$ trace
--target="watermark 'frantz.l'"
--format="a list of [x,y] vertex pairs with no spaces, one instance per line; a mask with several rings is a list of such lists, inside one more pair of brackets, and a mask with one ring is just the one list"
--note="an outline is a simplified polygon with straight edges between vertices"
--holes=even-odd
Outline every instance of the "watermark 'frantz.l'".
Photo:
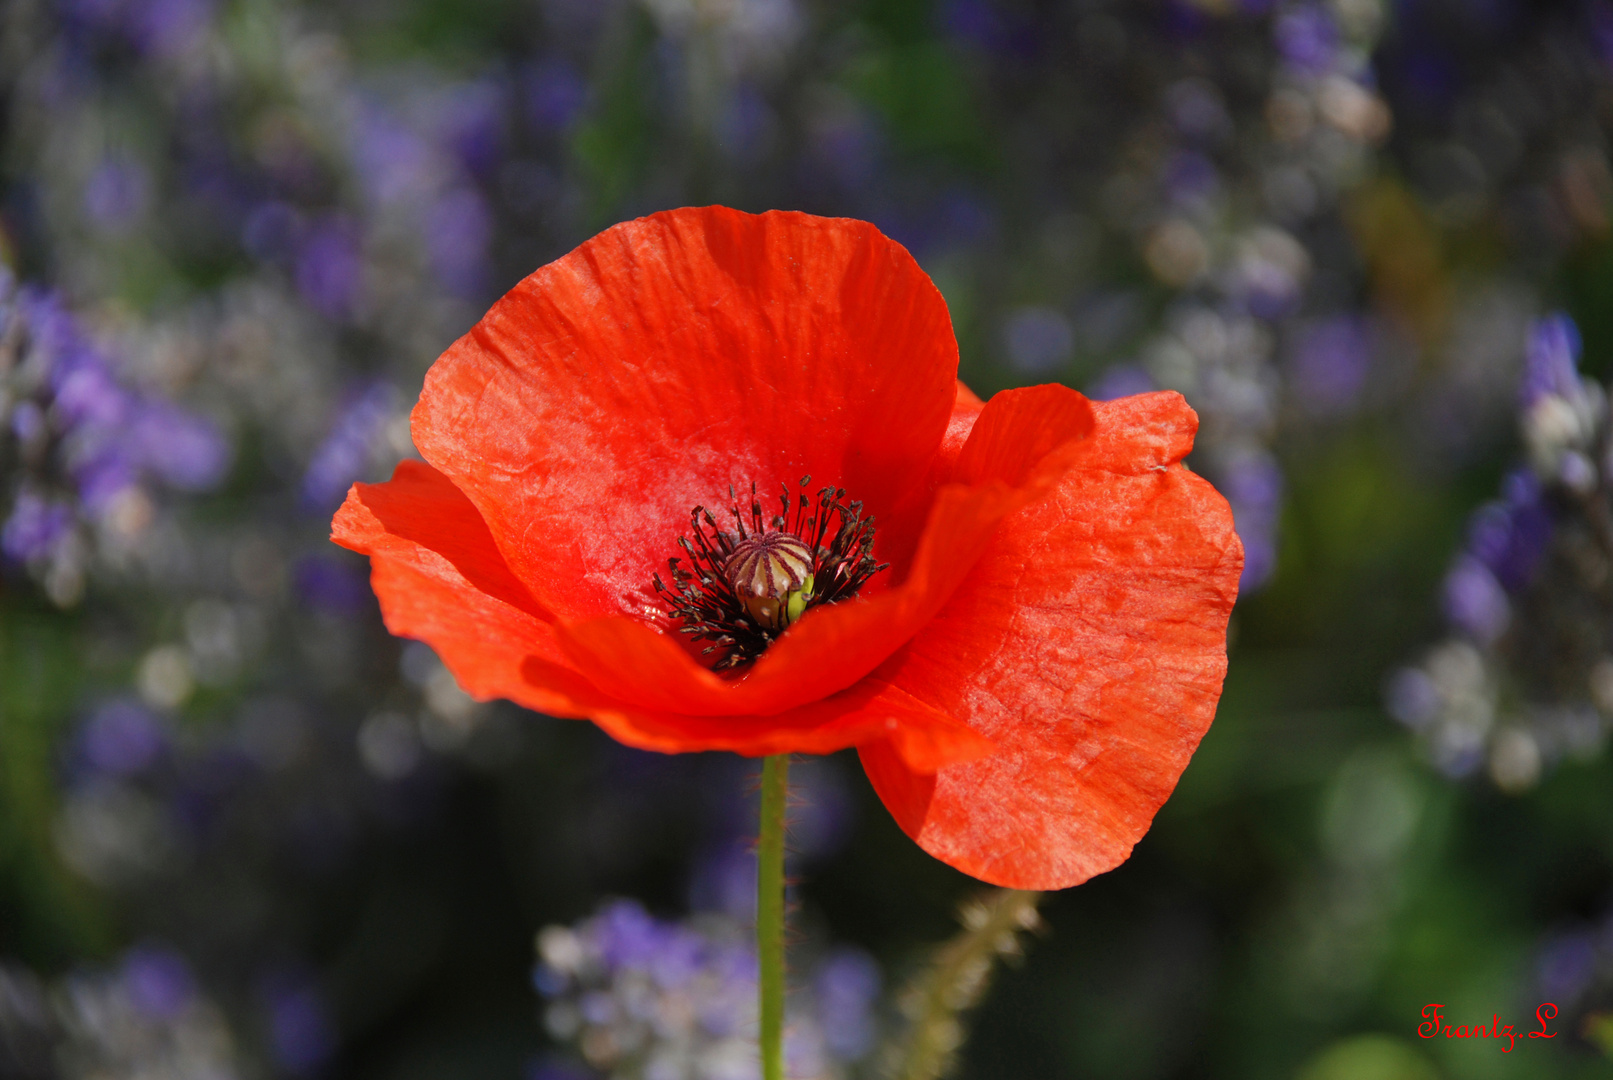
[[1441,1036],[1460,1039],[1481,1038],[1506,1039],[1506,1044],[1502,1049],[1502,1053],[1510,1053],[1517,1039],[1526,1035],[1529,1039],[1555,1038],[1557,1033],[1550,1030],[1549,1022],[1558,1016],[1558,1008],[1554,1003],[1546,1002],[1537,1007],[1535,1017],[1540,1029],[1523,1032],[1516,1031],[1513,1024],[1501,1024],[1498,1014],[1493,1014],[1491,1024],[1452,1025],[1440,1011],[1444,1007],[1439,1003],[1429,1003],[1420,1010],[1425,1021],[1417,1027],[1419,1038],[1429,1039]]

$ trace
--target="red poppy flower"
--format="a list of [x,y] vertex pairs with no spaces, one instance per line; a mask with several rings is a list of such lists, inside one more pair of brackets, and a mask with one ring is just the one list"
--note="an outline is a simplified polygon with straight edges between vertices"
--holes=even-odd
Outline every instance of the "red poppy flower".
[[423,462],[403,461],[389,483],[354,486],[333,524],[336,542],[372,557],[372,582],[391,632],[429,642],[470,695],[511,700],[549,715],[590,719],[621,742],[658,751],[730,750],[751,756],[857,748],[874,786],[903,829],[931,854],[985,881],[1034,889],[1074,885],[1123,861],[1171,790],[1211,720],[1225,671],[1225,629],[1243,559],[1225,500],[1184,466],[1197,417],[1174,392],[1097,404],[1060,385],[1003,391],[984,404],[956,381],[957,349],[944,299],[906,251],[866,223],[778,212],[755,216],[712,207],[665,212],[614,227],[525,279],[432,366],[411,422]]

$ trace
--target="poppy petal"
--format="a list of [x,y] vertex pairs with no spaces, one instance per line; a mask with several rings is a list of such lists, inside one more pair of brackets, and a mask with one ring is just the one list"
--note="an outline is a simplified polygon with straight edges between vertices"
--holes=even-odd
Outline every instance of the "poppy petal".
[[622,616],[560,624],[560,640],[574,668],[624,701],[655,710],[715,715],[773,714],[842,690],[868,674],[934,616],[990,543],[999,521],[1050,491],[1093,426],[1091,406],[1081,395],[1059,385],[1000,392],[983,408],[959,457],[959,483],[945,485],[937,494],[905,580],[885,593],[811,610],[759,658],[748,675],[736,681],[724,680],[697,663],[674,639],[642,620]]
[[858,746],[859,759],[874,788],[900,828],[911,837],[917,837],[922,832],[936,785],[936,772],[926,773],[908,767],[890,740],[883,738]]
[[953,479],[957,459],[985,405],[963,382],[958,380],[952,415],[927,475],[922,483],[914,486],[890,511],[878,519],[877,557],[903,569],[908,565],[921,537],[937,492],[941,486]]
[[956,383],[955,391],[954,414],[959,412],[978,413],[984,406],[984,401],[967,386],[960,378]]
[[452,482],[425,462],[405,460],[396,465],[392,479],[384,484],[355,484],[333,522],[333,541],[357,551],[407,554],[415,548],[426,549],[449,561],[464,579],[479,590],[544,622],[553,618],[538,605],[524,585],[509,571],[476,508]]
[[982,409],[958,457],[952,481],[973,485],[995,481],[1015,486],[1026,484],[1035,469],[1043,467],[1047,482],[1054,480],[1055,470],[1045,467],[1045,461],[1053,451],[1069,443],[1071,451],[1092,432],[1095,420],[1091,404],[1084,396],[1061,385],[1050,384],[999,393]]
[[503,563],[482,520],[468,500],[444,477],[425,463],[404,460],[387,484],[355,484],[333,522],[333,541],[372,558],[372,586],[380,602],[385,625],[392,634],[427,641],[446,664],[462,689],[477,699],[507,698],[534,709],[564,715],[575,708],[564,694],[532,684],[522,676],[522,664],[530,655],[562,659],[553,628],[540,608]]
[[613,227],[522,281],[432,367],[412,419],[415,445],[476,504],[509,566],[546,608],[569,620],[626,613],[655,615],[651,574],[663,568],[695,505],[726,506],[729,491],[756,485],[769,505],[782,483],[842,486],[877,515],[924,477],[956,401],[957,350],[944,300],[907,251],[864,222],[775,211],[758,216],[714,207],[669,211]]
[[756,756],[782,752],[829,753],[875,739],[887,739],[901,747],[904,765],[927,775],[945,764],[974,759],[991,751],[992,743],[953,718],[891,685],[868,679],[846,692],[773,716],[693,716],[642,709],[619,702],[566,664],[553,626],[500,559],[487,528],[471,503],[447,478],[422,462],[404,461],[387,484],[355,484],[333,524],[333,540],[371,557],[373,585],[390,632],[430,643],[467,693],[479,699],[502,697],[554,716],[592,719],[619,740],[642,748],[670,751],[729,750]]
[[1096,405],[1097,427],[1051,497],[1025,507],[1003,522],[992,545],[942,611],[877,673],[997,742],[997,752],[973,763],[943,767],[931,781],[908,770],[883,741],[860,748],[869,779],[905,830],[928,852],[969,874],[1005,886],[1041,889],[1075,885],[1122,862],[1169,795],[1212,719],[1226,666],[1225,633],[1243,559],[1225,499],[1179,463],[1190,447],[1198,419],[1178,394],[1156,393]]
[[649,710],[622,703],[600,692],[572,671],[535,656],[525,659],[522,672],[530,682],[567,698],[569,715],[589,718],[618,741],[643,749],[665,752],[725,750],[751,756],[791,753],[827,754],[875,740],[889,744],[903,767],[917,775],[929,775],[945,765],[978,759],[994,751],[994,744],[955,719],[890,684],[870,679],[836,695],[767,717],[695,716]]

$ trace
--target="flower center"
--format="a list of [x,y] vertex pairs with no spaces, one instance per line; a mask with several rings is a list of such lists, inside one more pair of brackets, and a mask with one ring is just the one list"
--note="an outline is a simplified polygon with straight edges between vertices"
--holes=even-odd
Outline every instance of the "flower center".
[[[707,642],[701,656],[717,654],[712,668],[721,671],[749,663],[810,608],[851,598],[872,575],[887,567],[873,559],[874,521],[863,517],[861,502],[846,502],[844,489],[822,488],[815,499],[781,485],[780,512],[767,520],[753,483],[748,506],[743,509],[731,488],[733,531],[722,531],[715,516],[702,505],[691,511],[691,533],[677,540],[687,558],[669,558],[670,587],[656,574],[653,582],[670,618],[693,640]],[[811,480],[803,476],[800,485],[803,490]]]
[[813,553],[799,537],[774,529],[739,540],[725,564],[725,574],[729,584],[757,625],[780,630],[800,617],[811,597],[814,584]]

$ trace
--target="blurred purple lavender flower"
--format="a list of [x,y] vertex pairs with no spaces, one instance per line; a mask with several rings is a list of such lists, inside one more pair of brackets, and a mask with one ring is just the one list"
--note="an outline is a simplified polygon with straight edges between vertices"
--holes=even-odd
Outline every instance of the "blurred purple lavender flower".
[[377,443],[394,414],[397,396],[389,384],[375,383],[352,397],[338,412],[329,434],[316,449],[302,478],[300,492],[303,505],[311,511],[325,513],[334,508],[346,494],[352,483],[363,478],[373,464]]
[[430,187],[433,175],[433,151],[425,138],[379,107],[368,105],[360,113],[353,163],[364,185],[370,202],[385,207]]
[[99,33],[121,38],[143,54],[160,57],[173,56],[186,50],[204,35],[211,21],[212,7],[210,0],[70,0],[60,5],[68,17]]
[[998,10],[987,0],[945,0],[939,6],[938,21],[941,28],[948,36],[961,43],[975,46],[993,52],[1004,50],[1014,41],[1011,29],[1002,12]]
[[[607,906],[599,915],[594,925],[594,940],[599,950],[601,961],[610,969],[650,970],[658,967],[663,946],[674,943],[679,934],[677,927],[654,920],[641,906],[630,902],[622,902]],[[674,954],[681,956],[685,950],[674,945]]]
[[435,277],[448,292],[461,297],[472,298],[481,294],[486,287],[490,274],[488,259],[493,227],[492,214],[482,196],[469,186],[448,191],[435,201],[428,212],[424,228],[426,245]]
[[875,179],[885,148],[884,133],[874,116],[849,99],[832,99],[808,118],[810,145],[806,161],[809,172],[820,173],[834,183],[851,192],[862,191]]
[[757,875],[757,862],[752,843],[738,840],[719,846],[696,857],[691,874],[689,888],[689,903],[693,910],[705,912],[720,912],[742,920],[754,920],[755,914]]
[[753,165],[764,157],[777,128],[777,118],[767,100],[754,86],[744,83],[734,87],[717,118],[715,136],[716,144],[726,157],[740,165]]
[[364,269],[357,231],[344,217],[332,216],[313,226],[298,252],[294,274],[298,291],[311,307],[333,320],[342,320],[353,316],[363,285]]
[[[1294,375],[1294,397],[1302,415],[1339,415],[1359,407],[1369,376],[1371,342],[1360,325],[1328,321],[1306,328],[1295,322],[1307,309],[1341,307],[1322,287],[1343,280],[1330,250],[1316,243],[1310,224],[1337,219],[1343,195],[1361,182],[1371,147],[1388,132],[1391,116],[1360,59],[1370,54],[1379,31],[1376,22],[1319,0],[1251,0],[1230,5],[1179,1],[1163,8],[1168,27],[1185,42],[1203,40],[1245,17],[1263,17],[1273,42],[1261,111],[1224,93],[1233,83],[1210,68],[1179,67],[1160,85],[1158,140],[1146,155],[1110,171],[1105,215],[1128,223],[1139,253],[1159,284],[1177,294],[1167,311],[1169,327],[1143,343],[1138,356],[1153,384],[1182,392],[1202,417],[1196,456],[1230,500],[1246,553],[1241,589],[1255,590],[1275,571],[1284,482],[1271,447],[1290,417],[1280,406],[1285,375]],[[1286,339],[1296,345],[1286,370],[1277,365],[1275,343]],[[1251,189],[1262,194],[1253,201],[1228,196]]]
[[166,735],[158,718],[142,705],[132,701],[119,699],[105,703],[92,712],[79,737],[80,752],[88,765],[99,772],[116,776],[130,776],[144,771],[156,762],[166,746]]
[[293,206],[278,200],[270,200],[255,205],[245,216],[241,230],[241,244],[248,254],[264,262],[277,262],[290,259],[295,252],[302,227],[301,216]]
[[203,39],[209,28],[213,13],[211,0],[137,0],[131,4],[126,24],[126,32],[133,45],[145,52],[160,56],[172,56],[184,52]]
[[1447,575],[1443,586],[1444,612],[1452,626],[1482,644],[1493,644],[1507,628],[1511,617],[1511,607],[1505,591],[1489,568],[1475,558],[1465,556],[1458,559]]
[[47,423],[44,412],[37,402],[25,400],[15,406],[11,419],[12,433],[20,444],[26,447],[40,443],[47,436]]
[[1291,364],[1291,384],[1301,405],[1312,415],[1330,416],[1348,412],[1358,403],[1369,370],[1372,352],[1370,330],[1362,318],[1352,315],[1338,315],[1313,324],[1302,331],[1293,350]]
[[[25,564],[45,582],[47,592],[57,604],[73,604],[82,593],[91,541],[99,543],[112,534],[127,540],[150,525],[153,509],[143,489],[152,482],[188,492],[209,489],[222,479],[231,456],[223,434],[208,419],[127,385],[117,374],[114,358],[90,338],[54,294],[26,287],[13,293],[9,277],[0,280],[0,304],[5,304],[5,366],[0,369],[0,395],[11,407],[0,432],[16,440],[18,471],[6,477],[1,499],[0,551],[9,562]],[[80,523],[111,526],[110,533],[77,529]]]
[[1220,175],[1213,162],[1201,152],[1183,149],[1174,153],[1165,162],[1161,176],[1161,185],[1170,204],[1192,208],[1201,206],[1213,197],[1220,188]]
[[1208,142],[1220,139],[1232,131],[1232,121],[1220,92],[1214,84],[1199,78],[1186,78],[1172,84],[1166,89],[1165,100],[1167,114],[1177,132],[1186,138]]
[[1576,999],[1588,989],[1598,973],[1600,962],[1597,933],[1593,929],[1581,928],[1557,934],[1547,941],[1538,954],[1535,975],[1537,986],[1547,1001],[1565,1002]]
[[1003,327],[1003,340],[1010,362],[1015,369],[1028,374],[1045,374],[1059,369],[1071,360],[1074,349],[1074,331],[1068,318],[1058,310],[1043,306],[1024,306],[1012,312]]
[[172,489],[192,492],[209,490],[222,480],[230,462],[229,447],[216,426],[203,418],[164,401],[148,400],[138,403],[129,424],[127,439],[137,461],[146,470]]
[[70,470],[84,509],[92,516],[99,516],[109,510],[123,494],[136,486],[138,479],[138,465],[128,447],[119,442],[108,440],[100,443],[92,452],[71,454]]
[[547,58],[527,66],[521,77],[525,116],[530,126],[540,134],[564,133],[569,130],[588,102],[588,84],[571,64],[559,59]]
[[830,1051],[841,1060],[859,1060],[873,1049],[877,1030],[874,1020],[874,1011],[881,993],[882,977],[878,965],[863,951],[852,949],[840,949],[832,952],[819,964],[814,980],[820,1020]]
[[1580,377],[1577,368],[1581,344],[1576,325],[1565,315],[1558,313],[1536,322],[1529,333],[1523,376],[1520,383],[1521,427],[1532,467],[1544,482],[1561,484],[1580,497],[1594,491],[1599,481],[1598,468],[1589,456],[1607,417],[1607,394],[1600,385]]
[[1142,369],[1134,365],[1115,365],[1105,370],[1086,392],[1089,398],[1099,401],[1109,401],[1158,389],[1151,377]]
[[503,153],[506,138],[505,119],[508,109],[506,87],[499,81],[489,78],[457,85],[445,92],[438,119],[438,140],[451,151],[470,174],[483,178],[490,176],[496,168]]
[[947,190],[938,202],[935,215],[940,224],[940,241],[950,248],[970,247],[988,242],[997,234],[998,224],[996,211],[991,204],[970,188],[955,186]]
[[1437,717],[1442,703],[1440,689],[1423,668],[1409,667],[1396,671],[1388,680],[1385,689],[1386,709],[1394,719],[1416,732],[1423,730]]
[[74,516],[71,507],[64,503],[48,501],[35,493],[24,490],[17,498],[0,532],[0,549],[7,557],[18,562],[28,562],[49,557],[55,547],[71,532]]
[[1496,579],[1508,592],[1517,593],[1529,584],[1552,539],[1553,529],[1551,514],[1545,502],[1544,491],[1537,477],[1530,470],[1514,470],[1502,483],[1503,499],[1481,507],[1470,520],[1467,551],[1494,575]]
[[1526,409],[1550,394],[1570,400],[1581,393],[1578,365],[1582,346],[1578,326],[1566,314],[1558,312],[1539,320],[1530,333],[1525,354],[1525,364],[1520,386],[1520,400]]
[[169,949],[147,944],[134,947],[124,955],[122,976],[134,1005],[143,1013],[154,1020],[169,1021],[176,1019],[192,1001],[196,992],[195,982],[189,967],[181,956]]
[[260,988],[260,996],[266,1016],[270,1046],[276,1060],[287,1072],[300,1076],[314,1074],[329,1060],[336,1048],[336,1036],[328,1010],[321,994],[311,979],[301,974],[278,972],[265,977]]
[[1223,274],[1223,288],[1230,299],[1258,318],[1269,321],[1278,321],[1298,308],[1310,270],[1310,257],[1305,248],[1286,231],[1268,225],[1251,229],[1236,245],[1236,255]]
[[197,147],[187,154],[177,169],[177,180],[183,203],[196,228],[217,234],[222,239],[234,231],[256,195],[250,183],[230,159],[215,147]]
[[1318,3],[1306,3],[1279,14],[1273,25],[1274,40],[1281,55],[1292,66],[1302,72],[1313,74],[1323,73],[1334,66],[1340,45],[1340,34],[1334,17],[1329,9]]
[[70,349],[47,352],[47,363],[53,363],[52,378],[54,393],[52,409],[58,422],[68,430],[78,429],[86,433],[111,434],[111,429],[123,421],[130,398],[98,355],[90,350],[80,341],[74,340]]
[[[707,915],[682,923],[655,919],[634,901],[610,902],[595,916],[572,927],[550,926],[539,933],[534,985],[546,1000],[545,1025],[559,1042],[575,1045],[586,1062],[623,1080],[719,1077],[728,1080],[754,1080],[760,1073],[755,1047],[757,962],[743,920]],[[869,1052],[874,1040],[873,1010],[881,983],[874,961],[856,950],[842,949],[827,954],[803,989],[792,996],[786,1031],[786,1055],[798,1080],[831,1080]]]
[[1164,6],[1164,31],[1169,37],[1185,41],[1190,41],[1201,37],[1211,24],[1211,18],[1207,10],[1196,0],[1168,0]]
[[103,161],[90,175],[84,189],[84,205],[86,216],[96,227],[109,234],[120,234],[128,231],[145,211],[149,203],[151,183],[148,171],[138,161],[122,156],[112,156]]
[[104,31],[116,29],[120,24],[125,9],[127,5],[127,0],[66,0],[60,5],[64,15],[80,25]]
[[0,966],[0,1066],[7,1077],[148,1077],[169,1080],[234,1080],[244,1074],[233,1049],[236,1039],[225,1024],[221,1010],[201,992],[183,958],[165,947],[147,944],[129,950],[118,965],[109,969],[78,968],[71,975],[47,982],[10,962]]
[[1598,3],[1588,7],[1586,14],[1591,38],[1604,65],[1613,68],[1613,8],[1604,3]]
[[1562,1030],[1587,1032],[1598,1044],[1605,1046],[1606,1040],[1594,1034],[1596,1021],[1605,1016],[1610,995],[1613,991],[1613,913],[1605,908],[1590,921],[1576,921],[1545,936],[1535,950],[1532,993],[1557,1005],[1561,1013]]
[[616,7],[614,0],[542,0],[539,5],[550,31],[560,39],[582,44],[591,40]]
[[1256,588],[1267,581],[1276,568],[1276,541],[1284,487],[1281,470],[1272,456],[1266,452],[1245,451],[1234,456],[1220,471],[1220,486],[1233,510],[1235,527],[1244,548],[1245,562],[1239,590]]
[[[1538,782],[1544,766],[1565,756],[1587,756],[1602,747],[1613,711],[1613,640],[1607,628],[1605,466],[1613,449],[1605,388],[1577,373],[1579,334],[1569,317],[1558,313],[1535,323],[1529,334],[1519,396],[1523,434],[1531,465],[1510,471],[1501,482],[1501,497],[1482,506],[1470,518],[1467,538],[1444,581],[1443,606],[1453,634],[1421,663],[1392,680],[1388,705],[1397,718],[1420,731],[1436,763],[1473,768],[1488,758],[1490,775],[1504,791],[1523,791]],[[1433,694],[1408,695],[1419,675]]]
[[314,610],[340,616],[351,616],[373,608],[374,602],[367,575],[343,559],[319,553],[308,553],[299,558],[294,565],[292,577],[295,591],[300,600]]
[[523,1080],[596,1080],[597,1074],[581,1066],[565,1061],[539,1059],[529,1063],[523,1074]]

